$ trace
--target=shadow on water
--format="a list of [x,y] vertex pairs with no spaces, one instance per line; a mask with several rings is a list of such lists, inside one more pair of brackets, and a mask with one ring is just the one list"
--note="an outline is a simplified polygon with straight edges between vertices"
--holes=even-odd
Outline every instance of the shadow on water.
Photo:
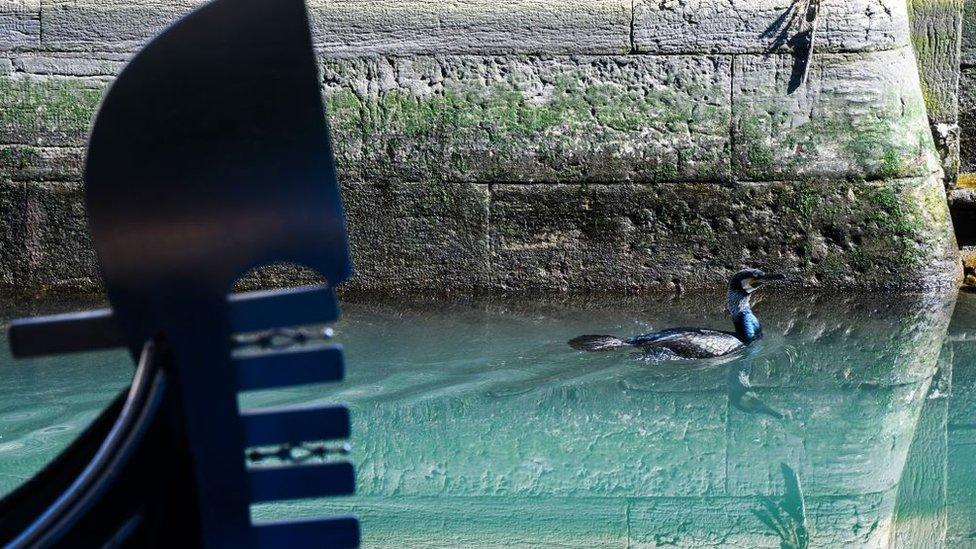
[[[258,519],[348,511],[362,516],[365,546],[450,547],[542,544],[575,547],[643,545],[782,547],[884,546],[919,535],[951,540],[976,532],[976,505],[950,490],[950,476],[976,470],[976,420],[952,409],[976,410],[976,388],[961,393],[947,384],[961,375],[943,349],[954,348],[956,357],[971,356],[965,334],[946,337],[956,295],[793,295],[769,293],[754,304],[767,338],[740,355],[723,360],[662,363],[636,360],[628,352],[582,353],[569,348],[565,341],[584,332],[629,335],[680,325],[730,329],[721,296],[707,294],[625,300],[432,304],[349,303],[335,333],[347,350],[347,383],[247,394],[242,399],[246,406],[346,401],[354,411],[353,456],[358,472],[358,496],[342,500],[317,500],[254,507]],[[10,489],[70,439],[126,376],[118,369],[101,377],[93,363],[0,369],[0,476],[0,489]],[[962,296],[954,325],[976,326],[976,296]],[[54,391],[52,399],[28,396],[43,385]],[[968,453],[953,449],[951,436],[970,443]],[[976,492],[972,482],[957,481],[955,490]],[[37,445],[45,437],[57,439],[57,444]]]

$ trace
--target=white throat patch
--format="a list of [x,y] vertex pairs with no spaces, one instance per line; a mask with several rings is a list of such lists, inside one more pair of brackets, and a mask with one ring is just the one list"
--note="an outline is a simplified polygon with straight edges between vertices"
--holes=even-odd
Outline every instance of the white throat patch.
[[752,285],[756,279],[751,277],[743,280],[741,284],[744,291],[748,293],[751,293],[758,289],[757,287]]

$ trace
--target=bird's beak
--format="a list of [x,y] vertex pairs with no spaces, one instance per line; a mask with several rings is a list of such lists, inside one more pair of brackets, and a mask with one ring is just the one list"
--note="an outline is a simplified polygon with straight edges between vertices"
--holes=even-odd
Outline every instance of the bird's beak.
[[759,280],[766,281],[778,281],[786,279],[786,275],[781,273],[767,273],[758,278]]

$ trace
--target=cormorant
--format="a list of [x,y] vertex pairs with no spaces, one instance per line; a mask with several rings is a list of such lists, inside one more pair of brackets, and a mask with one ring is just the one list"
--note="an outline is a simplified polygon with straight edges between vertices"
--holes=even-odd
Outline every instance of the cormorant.
[[736,329],[734,333],[700,328],[674,328],[636,336],[626,339],[605,335],[585,335],[569,340],[569,345],[575,349],[589,351],[602,351],[628,346],[639,347],[645,352],[644,358],[663,360],[697,359],[723,357],[741,351],[748,345],[762,337],[762,328],[750,305],[750,296],[765,282],[786,279],[784,274],[769,274],[757,269],[745,269],[736,273],[730,278],[727,296],[727,305]]

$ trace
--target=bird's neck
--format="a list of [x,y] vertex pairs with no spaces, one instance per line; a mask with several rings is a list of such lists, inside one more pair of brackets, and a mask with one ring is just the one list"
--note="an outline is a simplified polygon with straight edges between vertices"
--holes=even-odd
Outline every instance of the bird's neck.
[[752,311],[750,301],[750,294],[740,291],[729,291],[727,298],[727,306],[729,311],[732,316],[736,330],[736,334],[739,339],[746,343],[750,343],[759,339],[762,337],[762,328],[758,319]]

